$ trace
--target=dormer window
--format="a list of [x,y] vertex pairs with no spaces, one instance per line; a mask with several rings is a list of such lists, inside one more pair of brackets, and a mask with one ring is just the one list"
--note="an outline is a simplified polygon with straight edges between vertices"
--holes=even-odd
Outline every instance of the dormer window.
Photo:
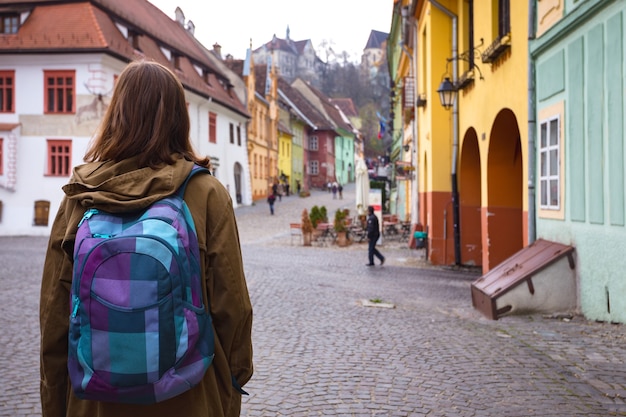
[[210,74],[212,73],[208,70],[203,70],[203,79],[206,84],[211,85],[210,78]]
[[131,46],[136,50],[142,52],[140,47],[139,44],[139,33],[135,32],[136,31],[129,30],[128,33],[128,40]]
[[0,34],[14,34],[18,32],[19,26],[19,15],[15,13],[2,13],[0,16]]
[[177,70],[181,70],[181,56],[177,54],[173,53],[172,54],[171,62],[175,69]]

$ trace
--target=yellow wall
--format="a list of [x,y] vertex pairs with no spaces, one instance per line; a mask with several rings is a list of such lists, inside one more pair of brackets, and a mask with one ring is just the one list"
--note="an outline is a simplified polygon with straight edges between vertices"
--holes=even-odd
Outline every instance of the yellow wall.
[[[477,132],[480,150],[482,189],[482,206],[488,206],[487,181],[487,165],[490,133],[497,114],[503,109],[510,109],[516,116],[521,139],[523,164],[523,181],[525,188],[528,181],[527,161],[528,151],[527,147],[528,133],[528,42],[527,30],[528,2],[522,1],[511,1],[511,49],[493,64],[482,63],[479,57],[475,61],[484,76],[484,80],[479,79],[479,74],[476,70],[474,83],[459,93],[459,138],[461,151],[463,137],[468,130],[472,128]],[[494,41],[494,37],[491,23],[492,15],[491,2],[475,1],[474,19],[475,47],[483,37],[485,43],[478,48],[481,52]],[[528,211],[528,194],[523,192],[523,210]]]
[[288,177],[291,182],[292,176],[292,136],[288,134],[283,132],[279,132],[278,155],[278,176],[282,173]]
[[[452,20],[445,14],[427,2],[425,8],[421,14],[418,26],[418,78],[419,94],[426,94],[427,105],[418,111],[419,141],[418,147],[420,155],[419,160],[427,160],[429,164],[420,164],[420,192],[450,192],[451,188],[450,176],[451,172],[452,144],[452,110],[447,110],[441,106],[437,91],[446,71],[447,58],[452,56],[451,42],[452,26]],[[448,65],[448,74],[452,80],[452,66]],[[450,6],[451,2],[442,1],[443,6]],[[429,168],[428,174],[422,171]]]

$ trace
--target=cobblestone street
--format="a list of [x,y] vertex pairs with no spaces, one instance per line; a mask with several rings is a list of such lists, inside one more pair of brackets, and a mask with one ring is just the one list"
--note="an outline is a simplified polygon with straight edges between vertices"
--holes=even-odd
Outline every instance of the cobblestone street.
[[[348,185],[341,200],[326,192],[314,191],[308,199],[290,196],[276,202],[276,214],[271,217],[266,202],[236,209],[248,283],[254,309],[255,374],[245,388],[250,394],[243,402],[242,416],[597,416],[626,416],[626,339],[623,325],[589,322],[578,316],[568,319],[531,315],[508,317],[492,322],[471,307],[470,283],[480,275],[474,270],[432,267],[423,260],[423,254],[396,242],[386,242],[379,248],[386,257],[385,265],[367,268],[366,244],[306,248],[290,240],[289,223],[299,222],[302,209],[325,204],[330,218],[337,208],[349,208],[354,215],[354,185]],[[40,416],[39,398],[38,325],[39,284],[46,242],[46,238],[4,237],[0,239],[0,327],[0,355],[1,367],[0,416]]]

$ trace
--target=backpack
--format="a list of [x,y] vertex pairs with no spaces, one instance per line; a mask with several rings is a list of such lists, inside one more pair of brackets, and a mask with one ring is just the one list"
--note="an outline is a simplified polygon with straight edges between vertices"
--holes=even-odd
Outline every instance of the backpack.
[[109,213],[94,209],[87,210],[79,225],[75,241],[73,279],[71,287],[68,368],[73,390],[80,399],[139,404],[153,404],[183,393],[201,381],[214,356],[214,337],[208,301],[204,301],[198,242],[194,222],[183,197],[187,183],[194,174],[209,171],[196,165],[184,183],[175,194],[155,202],[144,210],[132,213]]

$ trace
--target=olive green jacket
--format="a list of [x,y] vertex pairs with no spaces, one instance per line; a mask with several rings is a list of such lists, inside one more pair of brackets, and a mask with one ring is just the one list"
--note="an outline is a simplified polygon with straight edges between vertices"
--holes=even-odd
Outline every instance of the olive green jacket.
[[233,387],[232,376],[241,387],[249,380],[253,372],[251,335],[252,309],[245,279],[237,227],[230,196],[220,182],[211,175],[197,174],[190,180],[184,196],[196,225],[207,294],[210,304],[215,336],[215,358],[201,383],[187,392],[169,400],[153,405],[129,405],[80,400],[73,394],[67,369],[69,310],[69,294],[72,275],[72,256],[77,226],[87,208],[93,207],[110,212],[120,212],[144,208],[159,199],[174,193],[185,180],[194,164],[181,158],[175,163],[156,170],[138,167],[132,158],[118,163],[89,163],[75,168],[69,183],[63,189],[66,195],[61,204],[52,229],[43,271],[40,304],[41,348],[41,396],[43,417],[109,417],[174,416],[197,417],[240,416],[241,394]]

